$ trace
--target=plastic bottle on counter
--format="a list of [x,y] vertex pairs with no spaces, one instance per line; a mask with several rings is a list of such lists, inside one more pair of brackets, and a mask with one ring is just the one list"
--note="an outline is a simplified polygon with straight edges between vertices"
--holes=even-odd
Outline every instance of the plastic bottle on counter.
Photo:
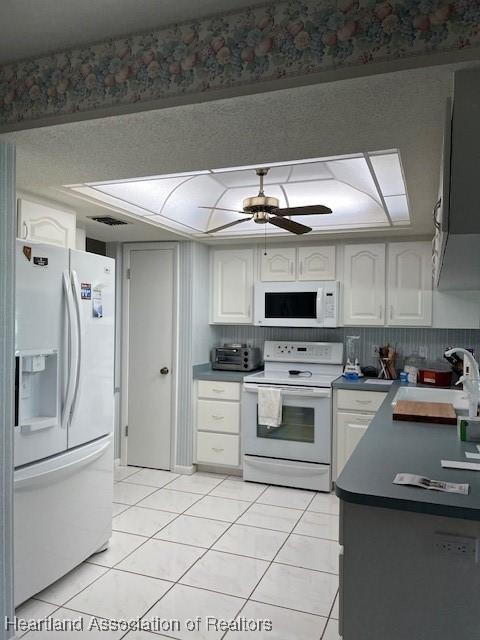
[[421,357],[417,352],[413,352],[412,354],[406,357],[404,367],[404,372],[406,372],[408,376],[408,384],[416,384],[418,379],[418,372],[425,362],[425,358]]

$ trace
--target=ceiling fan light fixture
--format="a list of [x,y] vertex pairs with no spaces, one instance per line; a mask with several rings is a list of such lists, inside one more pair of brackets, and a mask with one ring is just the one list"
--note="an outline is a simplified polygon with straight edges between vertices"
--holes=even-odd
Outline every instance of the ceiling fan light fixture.
[[253,214],[253,218],[254,222],[261,224],[265,224],[265,223],[269,222],[270,217],[267,211],[257,211]]

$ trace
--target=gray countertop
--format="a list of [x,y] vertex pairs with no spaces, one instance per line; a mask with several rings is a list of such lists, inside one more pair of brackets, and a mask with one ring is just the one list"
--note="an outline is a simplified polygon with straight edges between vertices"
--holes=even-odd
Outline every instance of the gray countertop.
[[394,381],[392,384],[387,384],[371,383],[377,378],[371,378],[363,377],[356,380],[349,380],[342,376],[341,376],[332,383],[332,387],[335,389],[341,389],[365,391],[384,392],[389,392],[393,385],[398,384]]
[[[465,451],[478,452],[474,443],[463,443],[458,440],[455,426],[397,421],[393,420],[391,402],[397,391],[399,383],[395,381],[387,396],[336,482],[336,493],[343,500],[355,503],[464,519],[480,520],[480,472],[464,470],[443,469],[440,463],[442,459],[466,461]],[[412,473],[439,480],[470,484],[469,495],[452,494],[392,484],[394,477],[399,472]]]
[[251,373],[255,371],[248,372],[242,371],[235,371],[213,370],[210,363],[195,365],[193,368],[193,379],[233,382],[243,382],[243,378]]

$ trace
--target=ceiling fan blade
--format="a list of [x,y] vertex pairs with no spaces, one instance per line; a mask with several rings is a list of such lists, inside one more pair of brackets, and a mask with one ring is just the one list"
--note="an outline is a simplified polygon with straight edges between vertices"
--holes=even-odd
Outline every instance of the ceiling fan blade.
[[248,221],[252,219],[250,218],[245,219],[236,220],[236,221],[209,230],[205,232],[209,234],[214,233],[225,229]]
[[310,227],[282,217],[275,217],[269,217],[269,223],[286,230],[292,233],[299,235],[307,233],[313,230]]
[[282,208],[275,212],[276,215],[281,216],[310,215],[315,215],[330,214],[333,212],[330,208],[323,205],[312,205],[310,206],[290,207],[286,208]]
[[207,206],[198,206],[198,208],[208,209],[211,210],[216,210],[232,212],[239,213],[246,213],[242,210],[236,210],[225,208],[218,207],[212,206],[211,207]]

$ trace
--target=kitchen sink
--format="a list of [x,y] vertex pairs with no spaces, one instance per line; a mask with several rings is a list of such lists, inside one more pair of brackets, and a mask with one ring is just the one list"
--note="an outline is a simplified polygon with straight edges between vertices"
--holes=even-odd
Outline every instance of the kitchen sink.
[[457,412],[462,412],[468,409],[468,397],[465,391],[461,390],[445,389],[418,387],[400,387],[392,402],[394,408],[398,401],[403,400],[423,402],[430,402],[451,403]]

